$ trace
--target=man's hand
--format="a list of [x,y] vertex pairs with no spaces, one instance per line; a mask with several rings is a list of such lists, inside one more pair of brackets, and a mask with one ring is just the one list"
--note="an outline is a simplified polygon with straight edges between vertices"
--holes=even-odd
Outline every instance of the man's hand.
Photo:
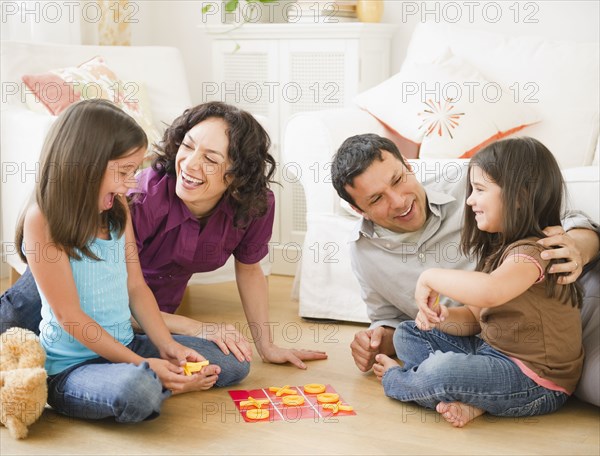
[[583,258],[574,240],[564,230],[561,226],[546,227],[543,231],[548,237],[539,240],[538,243],[549,249],[541,253],[542,258],[548,260],[561,259],[566,261],[554,264],[550,269],[548,273],[553,273],[564,274],[558,278],[558,283],[564,285],[572,283],[576,281],[582,272],[586,261]]
[[395,350],[393,344],[393,340],[394,328],[381,326],[374,329],[365,330],[356,333],[353,341],[350,346],[355,363],[362,372],[366,372],[371,369],[375,362],[375,356],[380,353],[388,355],[395,355]]

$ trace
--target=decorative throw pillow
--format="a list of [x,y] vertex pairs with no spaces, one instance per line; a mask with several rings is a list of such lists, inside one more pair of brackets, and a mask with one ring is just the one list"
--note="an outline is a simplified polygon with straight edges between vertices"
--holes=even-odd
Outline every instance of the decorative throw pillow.
[[136,120],[146,133],[150,144],[159,141],[161,137],[160,133],[154,125],[144,84],[137,82],[122,82],[105,63],[103,57],[97,56],[76,67],[70,67],[52,70],[45,73],[34,75],[26,75],[22,77],[23,81],[35,95],[34,99],[30,98],[26,100],[29,108],[38,112],[43,105],[51,115],[58,115],[71,104],[80,100],[99,98],[105,99],[113,102]]
[[449,49],[437,60],[430,63],[411,63],[403,66],[399,73],[375,87],[357,96],[355,102],[401,136],[420,145],[419,158],[469,158],[485,145],[514,133],[540,120],[535,111],[525,104],[513,100],[512,92],[495,82],[486,80],[477,69],[452,53]]

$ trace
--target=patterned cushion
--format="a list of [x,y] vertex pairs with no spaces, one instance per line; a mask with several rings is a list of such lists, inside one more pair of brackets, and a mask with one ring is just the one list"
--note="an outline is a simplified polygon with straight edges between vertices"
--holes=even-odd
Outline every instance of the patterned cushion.
[[125,82],[119,79],[116,75],[105,63],[103,57],[97,56],[76,67],[70,67],[52,70],[45,73],[34,75],[25,75],[21,78],[34,95],[26,100],[29,108],[35,111],[45,110],[53,115],[58,115],[71,104],[80,100],[99,98],[110,100],[135,119],[146,133],[150,144],[159,141],[161,136],[153,121],[148,99],[144,85],[138,82],[131,81]]
[[537,113],[530,106],[515,101],[511,91],[497,83],[486,79],[477,69],[447,49],[436,61],[425,63],[410,62],[404,65],[399,73],[375,87],[357,96],[356,101],[359,106],[366,110],[399,135],[420,146],[418,158],[469,158],[480,149],[490,143],[514,133],[539,120]]

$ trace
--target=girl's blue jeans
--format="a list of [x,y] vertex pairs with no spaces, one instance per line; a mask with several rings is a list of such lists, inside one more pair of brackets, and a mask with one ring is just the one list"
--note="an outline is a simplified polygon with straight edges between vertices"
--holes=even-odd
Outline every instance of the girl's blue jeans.
[[399,325],[394,334],[394,345],[398,358],[405,363],[402,367],[393,367],[384,374],[382,382],[386,395],[401,401],[413,401],[425,407],[434,409],[439,402],[461,402],[481,409],[495,416],[522,417],[550,413],[560,408],[568,398],[568,394],[550,390],[539,385],[525,375],[513,361],[476,336],[462,337],[449,335],[438,330],[422,331],[417,328],[414,321],[405,321]]
[[[89,419],[115,418],[117,422],[131,423],[153,418],[159,415],[162,402],[171,395],[171,391],[165,389],[156,375],[146,362],[138,365],[123,363],[112,363],[102,358],[96,358],[75,366],[48,378],[48,402],[57,412],[73,417]],[[237,383],[249,374],[249,362],[240,362],[232,355],[225,355],[212,341],[188,336],[173,336],[176,341],[199,352],[213,364],[219,365],[222,369],[215,386],[227,386]],[[145,335],[135,335],[133,340],[127,347],[144,358],[160,357],[157,349]]]

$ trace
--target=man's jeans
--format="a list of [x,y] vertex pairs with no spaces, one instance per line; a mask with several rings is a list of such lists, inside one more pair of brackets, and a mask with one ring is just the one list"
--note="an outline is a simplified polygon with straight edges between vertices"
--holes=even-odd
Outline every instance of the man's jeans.
[[413,401],[425,407],[434,409],[439,402],[461,402],[484,410],[493,415],[514,417],[539,415],[553,412],[560,408],[568,398],[567,394],[550,390],[538,385],[526,376],[513,361],[493,348],[477,336],[463,337],[449,335],[435,329],[430,331],[420,331],[414,321],[405,321],[399,325],[394,335],[394,345],[398,358],[404,362],[404,366],[391,368],[383,376],[382,383],[387,396],[403,401]]
[[[159,379],[146,362],[138,365],[123,363],[111,363],[100,357],[83,363],[48,378],[48,403],[58,412],[75,418],[96,419],[114,417],[117,422],[131,423],[158,417],[163,400],[172,395],[169,390],[164,389]],[[237,383],[247,376],[249,369],[249,362],[240,362],[232,355],[225,356],[213,342],[194,337],[184,336],[173,336],[176,341],[201,353],[214,364],[218,364],[222,368],[216,386],[227,386]],[[146,335],[135,335],[134,339],[127,347],[144,358],[159,358],[159,352]]]

